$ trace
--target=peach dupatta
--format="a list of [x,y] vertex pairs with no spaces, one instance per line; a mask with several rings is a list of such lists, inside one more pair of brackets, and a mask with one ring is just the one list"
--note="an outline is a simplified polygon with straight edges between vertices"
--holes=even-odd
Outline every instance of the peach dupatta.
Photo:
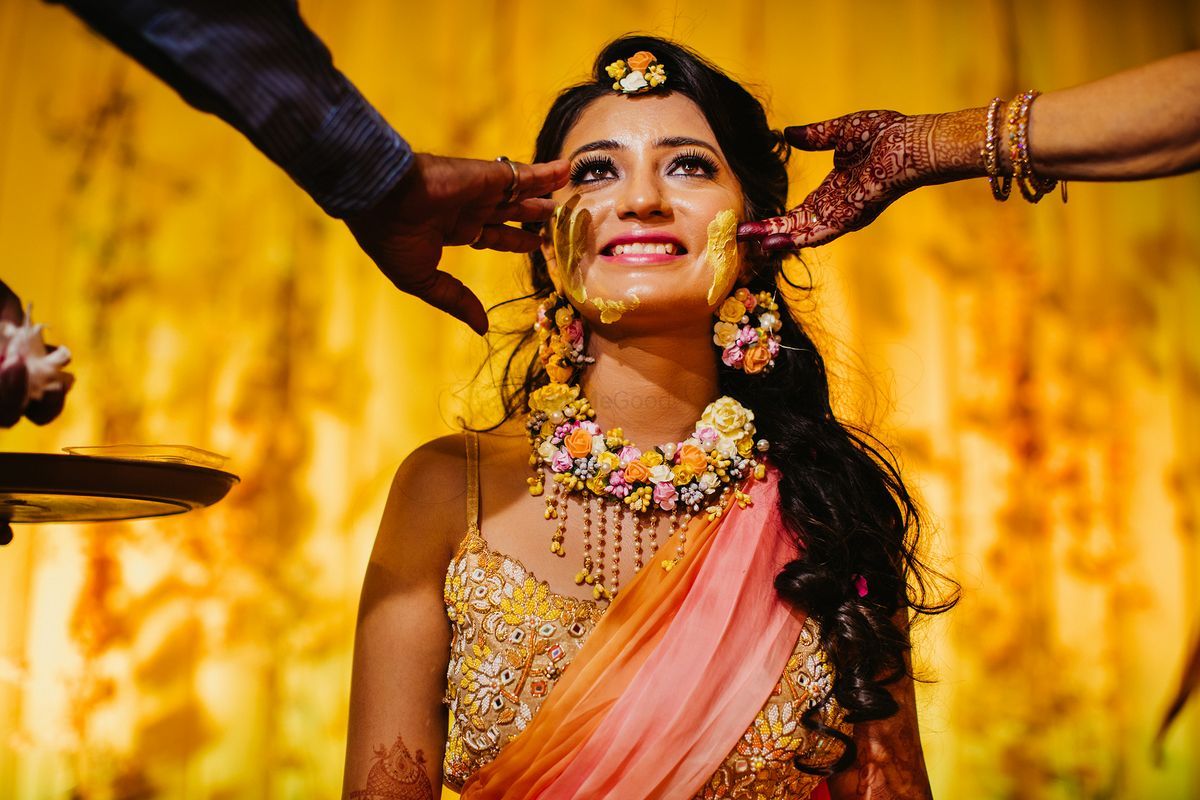
[[[772,581],[782,565],[796,557],[795,541],[785,533],[778,511],[778,473],[770,467],[763,480],[750,480],[745,488],[753,502],[743,509],[734,503],[721,519],[695,518],[687,531],[688,555],[668,573],[652,563],[620,592],[525,730],[464,784],[463,800],[534,798],[541,800],[576,797],[625,799],[691,798],[718,768],[770,696],[793,651],[806,617],[777,598]],[[674,538],[663,545],[662,553],[674,553]]]

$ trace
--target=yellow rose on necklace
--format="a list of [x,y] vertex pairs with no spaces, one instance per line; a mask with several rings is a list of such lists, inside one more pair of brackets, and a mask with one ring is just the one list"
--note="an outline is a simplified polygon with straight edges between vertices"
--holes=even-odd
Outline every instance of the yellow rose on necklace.
[[702,420],[712,425],[721,433],[730,436],[741,433],[744,425],[753,419],[752,414],[733,398],[727,397],[722,397],[712,403],[705,409]]
[[530,395],[529,406],[534,410],[550,414],[561,411],[567,404],[575,400],[579,395],[580,387],[576,385],[571,385],[561,382],[552,382],[536,390]]
[[640,457],[640,460],[648,467],[654,467],[663,464],[663,457],[659,452],[651,450],[643,453]]
[[620,459],[616,454],[606,450],[596,456],[599,475],[605,475],[616,469],[620,466]]

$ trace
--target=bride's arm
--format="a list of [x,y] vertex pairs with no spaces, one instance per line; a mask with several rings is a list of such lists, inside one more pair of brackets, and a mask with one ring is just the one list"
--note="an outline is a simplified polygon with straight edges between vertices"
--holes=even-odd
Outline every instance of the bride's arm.
[[[913,679],[906,677],[886,687],[899,705],[899,711],[887,719],[855,724],[853,733],[858,755],[854,765],[829,779],[828,785],[832,800],[931,800],[932,795],[919,734]],[[911,675],[911,666],[906,653],[905,659],[906,667]]]
[[[466,480],[461,455],[456,458],[438,441],[418,449],[402,464],[395,475],[363,583],[355,639],[343,797],[377,800],[431,800],[441,795],[441,770],[448,716],[443,703],[451,632],[443,602],[443,583],[450,556],[448,531],[455,522],[462,528],[463,505],[461,488]],[[372,773],[389,775],[386,789],[376,780],[367,781]]]

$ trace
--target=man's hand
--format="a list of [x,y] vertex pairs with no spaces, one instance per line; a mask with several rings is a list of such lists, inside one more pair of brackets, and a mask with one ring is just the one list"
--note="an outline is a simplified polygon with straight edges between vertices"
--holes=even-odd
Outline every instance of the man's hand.
[[[413,166],[393,191],[377,206],[345,221],[359,244],[397,288],[415,296],[461,320],[482,336],[488,329],[487,315],[478,297],[458,279],[437,268],[444,246],[460,245],[509,252],[530,252],[541,246],[539,235],[504,223],[548,220],[555,204],[540,197],[566,184],[569,169],[566,160],[530,165],[416,154]],[[515,187],[513,167],[517,170]]]
[[738,229],[739,240],[760,240],[764,251],[785,250],[819,246],[870,224],[895,200],[915,188],[984,174],[980,152],[986,108],[944,114],[910,116],[887,110],[862,111],[822,122],[785,128],[785,138],[795,148],[813,151],[834,150],[833,169],[819,186],[785,216],[744,223]]

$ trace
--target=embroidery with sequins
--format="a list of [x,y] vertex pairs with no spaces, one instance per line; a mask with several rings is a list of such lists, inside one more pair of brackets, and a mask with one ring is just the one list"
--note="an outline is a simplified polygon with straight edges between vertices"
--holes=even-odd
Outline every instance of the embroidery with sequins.
[[[563,671],[567,668],[602,615],[603,609],[597,603],[556,594],[514,558],[492,551],[473,527],[452,561],[446,577],[444,599],[453,630],[446,697],[452,719],[442,768],[446,784],[457,789],[478,769],[496,757],[504,745],[523,731]],[[842,743],[803,727],[800,715],[828,693],[833,677],[819,643],[817,624],[809,617],[781,679],[745,734],[709,781],[695,794],[695,800],[780,800],[806,797],[821,779],[795,769],[792,759],[799,753],[807,764],[831,764],[842,754]],[[832,702],[819,714],[823,724],[849,734],[842,709]]]

